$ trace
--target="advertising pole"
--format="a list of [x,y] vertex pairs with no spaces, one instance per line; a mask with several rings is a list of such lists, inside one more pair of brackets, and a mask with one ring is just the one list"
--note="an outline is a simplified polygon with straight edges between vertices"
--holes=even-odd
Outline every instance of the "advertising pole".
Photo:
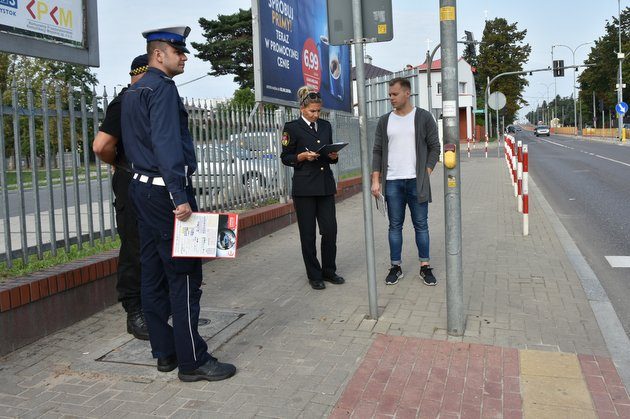
[[[440,0],[440,31],[442,54],[443,116],[444,160],[444,185],[446,264],[447,333],[452,336],[460,336],[464,335],[465,321],[463,306],[462,241],[461,218],[461,179],[458,161],[459,157],[459,129],[458,74],[456,7],[456,0]],[[455,155],[447,158],[449,152]]]
[[361,0],[352,0],[352,9],[354,36],[354,46],[359,117],[361,164],[365,238],[369,309],[371,319],[378,319],[377,294],[375,267],[375,258],[371,190],[370,157],[368,147],[365,89],[364,53]]

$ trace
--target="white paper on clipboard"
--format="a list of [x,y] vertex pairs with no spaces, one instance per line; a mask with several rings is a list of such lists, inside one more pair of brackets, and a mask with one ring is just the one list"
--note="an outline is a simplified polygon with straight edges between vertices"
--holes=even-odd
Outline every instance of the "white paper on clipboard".
[[386,216],[387,210],[387,208],[385,198],[380,192],[378,197],[374,197],[377,210],[381,213],[382,216]]
[[238,214],[230,213],[225,214],[219,213],[194,212],[186,221],[175,220],[174,227],[172,256],[176,257],[223,258],[234,258],[236,254],[238,225]]

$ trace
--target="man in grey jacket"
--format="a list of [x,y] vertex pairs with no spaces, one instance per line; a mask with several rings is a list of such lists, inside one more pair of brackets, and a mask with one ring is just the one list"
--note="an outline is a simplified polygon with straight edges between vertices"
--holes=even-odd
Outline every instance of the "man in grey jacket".
[[428,205],[431,200],[430,175],[439,159],[440,147],[437,126],[431,114],[425,110],[413,106],[410,101],[411,89],[409,80],[405,78],[394,78],[389,83],[389,98],[394,109],[380,118],[377,125],[373,152],[371,193],[378,198],[382,193],[387,203],[389,226],[388,236],[390,250],[391,268],[384,282],[389,285],[394,285],[404,276],[401,268],[402,258],[402,231],[407,205],[409,207],[415,232],[415,238],[420,264],[420,275],[425,285],[434,286],[437,282],[430,266],[429,248]]

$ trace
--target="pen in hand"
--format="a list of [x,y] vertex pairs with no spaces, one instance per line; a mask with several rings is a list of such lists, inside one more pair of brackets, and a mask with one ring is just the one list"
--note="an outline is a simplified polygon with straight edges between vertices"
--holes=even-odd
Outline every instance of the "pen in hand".
[[304,147],[306,153],[308,153],[308,155],[306,159],[309,161],[312,161],[316,159],[316,158],[320,156],[316,153],[311,151],[306,147]]

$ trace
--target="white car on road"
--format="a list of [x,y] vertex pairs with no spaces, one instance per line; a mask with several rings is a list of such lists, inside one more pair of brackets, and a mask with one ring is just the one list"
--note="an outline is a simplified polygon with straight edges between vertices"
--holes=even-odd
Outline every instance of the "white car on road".
[[550,130],[549,126],[545,125],[539,125],[535,127],[534,132],[535,136],[537,137],[542,135],[546,136],[550,136]]

